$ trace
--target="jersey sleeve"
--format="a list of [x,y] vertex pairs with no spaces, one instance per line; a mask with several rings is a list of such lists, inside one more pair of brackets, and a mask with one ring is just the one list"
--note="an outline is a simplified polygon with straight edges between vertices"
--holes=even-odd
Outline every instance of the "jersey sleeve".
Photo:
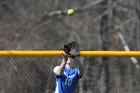
[[62,76],[58,76],[56,73],[59,67],[60,66],[56,66],[53,70],[53,71],[55,78],[58,78]]
[[77,68],[76,70],[78,79],[83,78],[81,77],[83,76],[78,73],[79,69]]

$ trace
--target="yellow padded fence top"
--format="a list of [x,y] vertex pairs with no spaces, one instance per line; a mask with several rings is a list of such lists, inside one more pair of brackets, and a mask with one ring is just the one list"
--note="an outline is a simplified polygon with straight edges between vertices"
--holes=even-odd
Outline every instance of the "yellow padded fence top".
[[[61,54],[64,52],[61,50],[31,50],[33,51],[27,50],[8,50],[4,51],[0,51],[0,57],[5,56],[5,57],[8,56],[14,56],[29,57],[29,56],[36,57],[42,57],[40,56],[45,57],[43,56],[50,57],[61,57]],[[80,51],[80,56],[85,57],[140,57],[140,51]]]

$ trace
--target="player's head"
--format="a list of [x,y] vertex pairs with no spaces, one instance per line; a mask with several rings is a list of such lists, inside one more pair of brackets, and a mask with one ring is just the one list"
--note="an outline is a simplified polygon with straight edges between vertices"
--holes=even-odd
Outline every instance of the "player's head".
[[74,63],[74,59],[72,57],[68,57],[67,64],[73,64]]

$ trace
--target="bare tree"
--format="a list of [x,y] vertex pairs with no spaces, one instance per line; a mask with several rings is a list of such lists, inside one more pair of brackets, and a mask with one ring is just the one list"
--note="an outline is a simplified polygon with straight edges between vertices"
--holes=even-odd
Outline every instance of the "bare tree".
[[[100,89],[101,93],[109,93],[109,63],[108,62],[109,58],[105,57],[103,57],[102,60],[102,62],[100,66],[100,70],[99,74],[100,72],[100,76],[101,88]],[[109,17],[107,13],[106,15],[104,15],[102,16],[100,26],[101,26],[100,31],[101,38],[102,44],[102,49],[105,50],[109,50],[110,48],[110,44],[111,44],[110,40],[109,25]],[[107,6],[108,5],[108,0],[104,0],[101,4],[101,6]],[[101,11],[102,12],[106,11],[107,9],[107,7],[106,8],[102,8]]]
[[136,31],[135,33],[136,37],[135,35],[136,40],[136,44],[137,50],[140,50],[140,0],[136,0],[136,8],[135,9],[137,18],[136,21]]

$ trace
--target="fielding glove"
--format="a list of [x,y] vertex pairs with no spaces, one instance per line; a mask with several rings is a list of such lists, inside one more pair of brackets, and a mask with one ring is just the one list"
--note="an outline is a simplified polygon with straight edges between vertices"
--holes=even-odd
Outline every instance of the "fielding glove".
[[80,51],[78,43],[75,41],[73,41],[68,43],[64,45],[63,46],[63,51],[67,54],[71,56],[73,58],[79,56],[80,56]]
[[71,48],[70,48],[69,44],[67,44],[63,45],[63,48],[62,48],[65,53],[69,55],[70,55]]
[[79,45],[76,41],[73,41],[69,43],[70,49],[71,49],[70,54],[74,57],[80,56],[80,52]]

